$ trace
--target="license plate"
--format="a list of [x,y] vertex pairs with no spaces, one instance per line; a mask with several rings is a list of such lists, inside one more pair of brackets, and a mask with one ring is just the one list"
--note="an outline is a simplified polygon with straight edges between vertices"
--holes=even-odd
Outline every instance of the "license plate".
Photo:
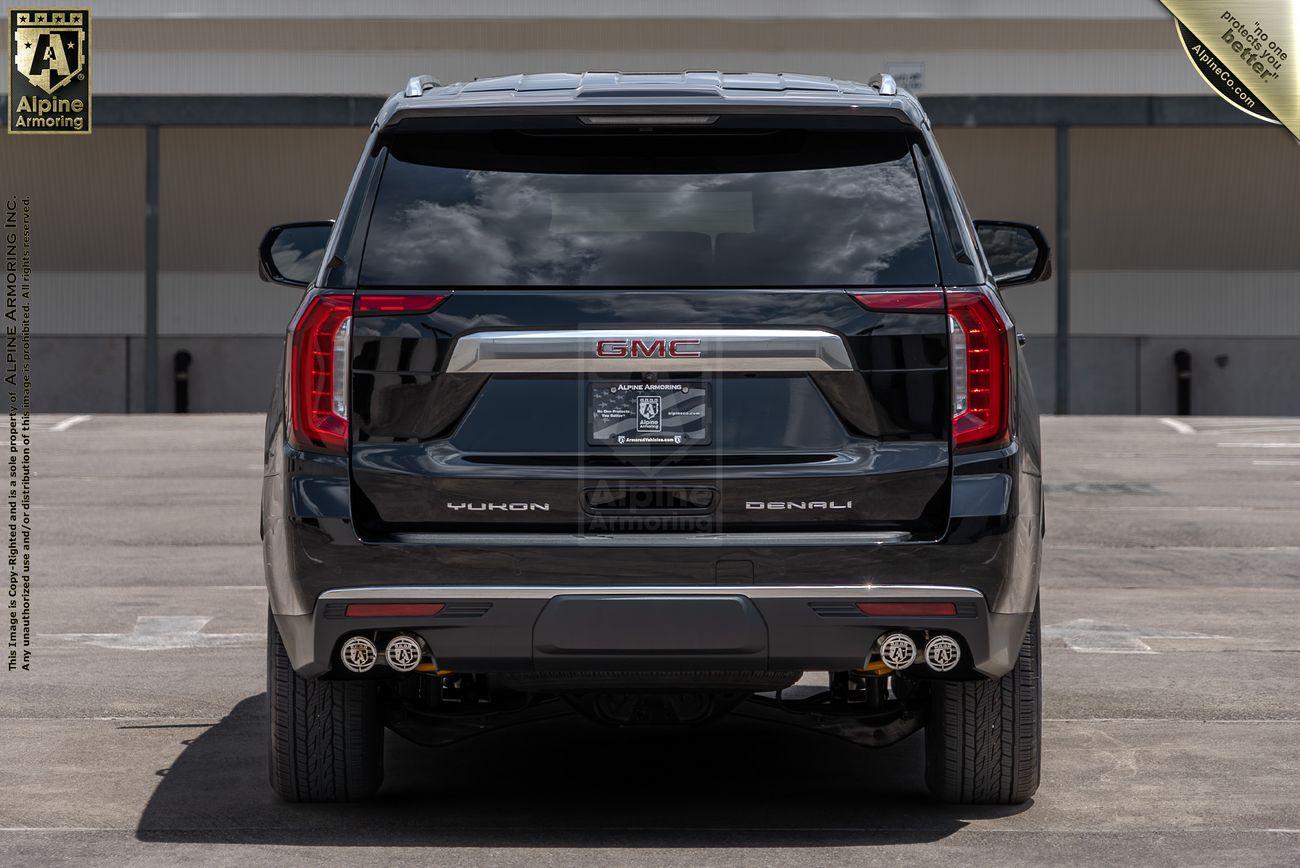
[[707,383],[626,382],[600,382],[589,384],[588,421],[588,442],[593,445],[632,446],[657,445],[707,445],[710,441],[709,408]]

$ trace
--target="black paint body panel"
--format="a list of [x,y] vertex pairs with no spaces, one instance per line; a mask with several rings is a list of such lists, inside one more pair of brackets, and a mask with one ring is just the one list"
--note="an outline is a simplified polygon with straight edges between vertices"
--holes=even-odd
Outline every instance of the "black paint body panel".
[[[270,604],[297,671],[312,677],[330,672],[338,644],[349,631],[406,626],[424,636],[446,664],[462,671],[527,671],[539,666],[535,625],[554,658],[581,658],[582,665],[628,665],[626,652],[600,645],[601,630],[579,636],[600,606],[544,616],[545,602],[485,597],[487,614],[403,625],[327,618],[323,592],[358,587],[472,586],[577,586],[601,597],[601,586],[718,586],[718,599],[733,601],[715,637],[699,624],[670,642],[668,627],[628,637],[653,652],[656,640],[680,666],[716,666],[715,655],[734,652],[730,663],[775,669],[852,669],[888,623],[822,618],[810,606],[824,585],[940,585],[974,589],[982,595],[974,616],[953,626],[981,673],[994,677],[1008,670],[1037,598],[1043,522],[1038,407],[1011,327],[1012,439],[1007,447],[954,456],[950,445],[947,317],[937,313],[871,313],[845,289],[579,289],[408,287],[451,294],[431,315],[356,317],[351,335],[351,451],[343,456],[296,451],[286,440],[282,371],[267,420],[262,529]],[[855,370],[827,373],[709,375],[719,400],[736,409],[718,422],[713,443],[699,449],[633,454],[590,445],[581,437],[583,377],[557,374],[446,374],[445,364],[457,336],[485,330],[594,328],[819,328],[843,336]],[[968,219],[927,127],[913,128],[926,195],[943,206],[931,215],[942,282],[953,289],[980,284],[984,270]],[[716,490],[710,509],[671,517],[685,526],[631,527],[598,523],[583,505],[592,487],[643,484]],[[359,257],[385,149],[377,132],[367,144],[321,276],[319,292],[358,292]],[[492,513],[490,522],[447,513],[448,498],[470,502],[547,502],[546,511]],[[810,501],[854,501],[851,509],[772,514],[742,508],[745,501]],[[746,586],[807,585],[806,599],[750,599]],[[675,606],[651,600],[652,621]],[[663,665],[652,652],[639,665]],[[766,626],[761,648],[755,616]],[[868,533],[895,533],[887,543]],[[902,626],[939,628],[918,620]]]

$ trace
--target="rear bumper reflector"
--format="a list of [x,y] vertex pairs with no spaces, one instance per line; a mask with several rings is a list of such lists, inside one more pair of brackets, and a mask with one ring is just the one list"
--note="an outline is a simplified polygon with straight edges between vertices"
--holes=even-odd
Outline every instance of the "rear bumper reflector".
[[869,616],[886,617],[911,617],[956,616],[957,612],[956,604],[952,602],[857,602],[857,607],[862,613]]
[[347,605],[345,612],[346,617],[427,617],[436,615],[445,608],[445,604],[441,603],[352,603]]

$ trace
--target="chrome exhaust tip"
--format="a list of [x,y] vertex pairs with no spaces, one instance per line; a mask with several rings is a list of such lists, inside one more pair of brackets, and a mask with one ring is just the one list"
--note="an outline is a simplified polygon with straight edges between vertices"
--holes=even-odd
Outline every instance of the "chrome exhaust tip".
[[415,670],[419,665],[423,656],[423,648],[419,641],[407,635],[400,634],[390,639],[385,648],[384,654],[387,664],[396,671],[405,673]]
[[346,641],[340,649],[340,658],[345,668],[352,672],[360,674],[367,672],[373,668],[378,660],[378,651],[374,642],[364,636],[354,636]]
[[881,659],[891,670],[902,670],[908,668],[915,661],[917,654],[917,646],[914,640],[905,633],[897,632],[883,636],[879,641],[879,652]]
[[961,657],[961,649],[959,643],[950,636],[940,634],[931,638],[925,645],[924,654],[927,665],[936,672],[948,672],[957,666]]

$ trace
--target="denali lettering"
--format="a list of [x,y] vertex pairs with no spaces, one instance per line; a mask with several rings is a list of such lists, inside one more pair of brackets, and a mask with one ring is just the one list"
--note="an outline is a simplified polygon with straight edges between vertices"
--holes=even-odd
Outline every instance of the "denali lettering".
[[852,500],[842,503],[831,501],[775,501],[771,502],[749,501],[745,503],[745,510],[781,510],[852,509]]
[[455,503],[449,502],[445,505],[451,510],[484,511],[549,511],[550,507],[548,503],[522,502],[463,502]]
[[697,358],[701,356],[700,339],[667,339],[659,338],[647,341],[640,339],[627,339],[602,339],[597,341],[595,356],[605,358]]

